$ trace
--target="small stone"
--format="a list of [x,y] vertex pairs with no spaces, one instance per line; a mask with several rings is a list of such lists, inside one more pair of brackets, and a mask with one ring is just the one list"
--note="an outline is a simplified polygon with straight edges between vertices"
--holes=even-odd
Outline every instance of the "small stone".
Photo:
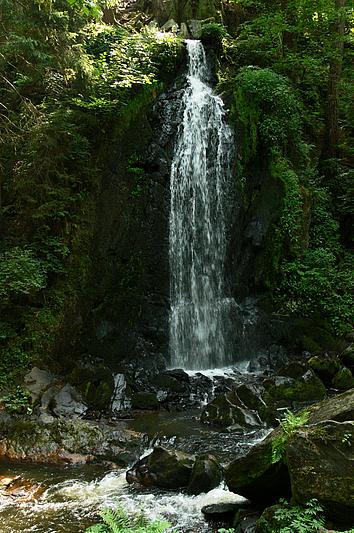
[[27,389],[31,394],[32,400],[34,402],[40,397],[41,393],[45,391],[50,385],[53,381],[53,376],[48,372],[44,370],[39,369],[38,367],[34,367],[24,378],[24,382]]

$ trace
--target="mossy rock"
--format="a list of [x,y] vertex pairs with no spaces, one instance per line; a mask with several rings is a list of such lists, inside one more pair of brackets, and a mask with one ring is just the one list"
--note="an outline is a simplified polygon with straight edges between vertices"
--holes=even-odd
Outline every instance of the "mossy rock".
[[114,390],[114,379],[111,370],[103,365],[89,365],[75,367],[68,378],[70,383],[79,389],[90,408],[94,410],[102,411],[109,408]]
[[354,387],[354,379],[351,370],[345,367],[342,367],[335,375],[332,380],[332,384],[334,388],[342,391],[348,390]]
[[254,533],[275,533],[279,532],[282,526],[287,526],[287,524],[278,520],[275,515],[277,511],[283,508],[283,504],[276,504],[265,509],[257,522],[256,527]]
[[217,487],[221,483],[223,476],[223,470],[215,456],[208,454],[198,456],[194,464],[187,490],[190,494],[199,494],[203,492],[207,492]]
[[341,365],[339,359],[335,357],[321,356],[317,355],[312,357],[308,360],[308,364],[311,369],[315,372],[318,377],[326,383],[329,384],[334,376],[339,370]]
[[310,368],[301,378],[295,379],[288,378],[282,382],[275,380],[266,381],[268,395],[277,402],[281,402],[285,405],[290,402],[313,402],[323,399],[326,395],[326,389],[322,381],[321,381]]
[[302,505],[314,498],[318,500],[325,510],[327,517],[333,520],[336,524],[347,527],[352,527],[354,520],[354,493],[353,489],[354,473],[354,421],[341,422],[327,420],[313,425],[300,428],[289,439],[286,450],[286,460],[290,476],[292,493],[295,502]]
[[182,382],[167,374],[160,374],[153,377],[150,382],[155,389],[168,391],[173,393],[184,392],[186,388],[185,383],[186,382]]
[[231,462],[225,470],[225,480],[230,491],[248,498],[253,502],[265,504],[273,503],[280,497],[286,497],[290,495],[290,481],[287,469],[279,455],[275,456],[274,451],[275,445],[283,435],[283,431],[280,427],[275,430],[262,441],[254,446],[245,456],[238,458]]
[[149,392],[137,392],[131,396],[132,406],[134,409],[151,410],[155,410],[159,408],[159,402],[155,393]]

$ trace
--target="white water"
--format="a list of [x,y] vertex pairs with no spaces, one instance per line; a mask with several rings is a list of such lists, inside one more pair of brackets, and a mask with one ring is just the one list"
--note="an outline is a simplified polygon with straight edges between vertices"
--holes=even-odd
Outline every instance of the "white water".
[[227,296],[224,269],[226,250],[226,208],[229,197],[229,184],[231,177],[231,158],[233,143],[231,130],[225,123],[225,112],[221,98],[214,94],[208,83],[210,75],[203,46],[199,41],[187,41],[189,63],[186,87],[182,99],[183,119],[178,132],[171,172],[170,249],[171,291],[170,342],[171,365],[191,369],[202,369],[226,367],[232,359],[230,316],[236,302]]
[[71,479],[54,484],[44,492],[38,501],[18,503],[15,508],[13,501],[0,498],[0,533],[16,533],[20,531],[42,533],[75,533],[79,531],[83,531],[90,521],[96,514],[98,509],[120,507],[133,516],[141,511],[152,520],[159,519],[168,520],[173,526],[170,531],[177,531],[183,533],[205,533],[210,532],[210,527],[205,521],[201,512],[203,506],[214,502],[244,501],[244,498],[228,491],[222,486],[207,493],[194,496],[176,492],[163,492],[147,490],[140,492],[132,490],[125,480],[125,471],[110,472],[100,479],[89,481]]

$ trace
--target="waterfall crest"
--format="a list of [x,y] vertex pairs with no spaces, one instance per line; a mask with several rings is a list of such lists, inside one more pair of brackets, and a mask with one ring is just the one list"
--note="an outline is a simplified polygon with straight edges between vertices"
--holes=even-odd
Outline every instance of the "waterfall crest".
[[170,240],[169,244],[171,283],[170,345],[171,365],[188,369],[206,369],[226,366],[232,358],[230,327],[230,314],[234,301],[226,296],[226,287],[224,270],[226,250],[226,206],[228,201],[233,147],[232,132],[225,122],[223,102],[212,90],[208,83],[210,75],[203,46],[199,41],[187,41],[188,61],[187,84],[182,97],[183,117],[178,133],[171,171],[170,189],[171,195],[170,220]]

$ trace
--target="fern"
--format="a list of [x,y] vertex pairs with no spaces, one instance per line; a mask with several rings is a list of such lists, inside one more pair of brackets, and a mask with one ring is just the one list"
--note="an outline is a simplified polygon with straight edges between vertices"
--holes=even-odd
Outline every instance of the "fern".
[[169,522],[158,520],[152,522],[142,513],[138,515],[134,518],[130,518],[124,509],[119,508],[115,510],[109,509],[105,509],[99,512],[99,516],[103,519],[103,523],[96,524],[90,527],[86,531],[86,533],[162,533],[167,530],[170,526]]

